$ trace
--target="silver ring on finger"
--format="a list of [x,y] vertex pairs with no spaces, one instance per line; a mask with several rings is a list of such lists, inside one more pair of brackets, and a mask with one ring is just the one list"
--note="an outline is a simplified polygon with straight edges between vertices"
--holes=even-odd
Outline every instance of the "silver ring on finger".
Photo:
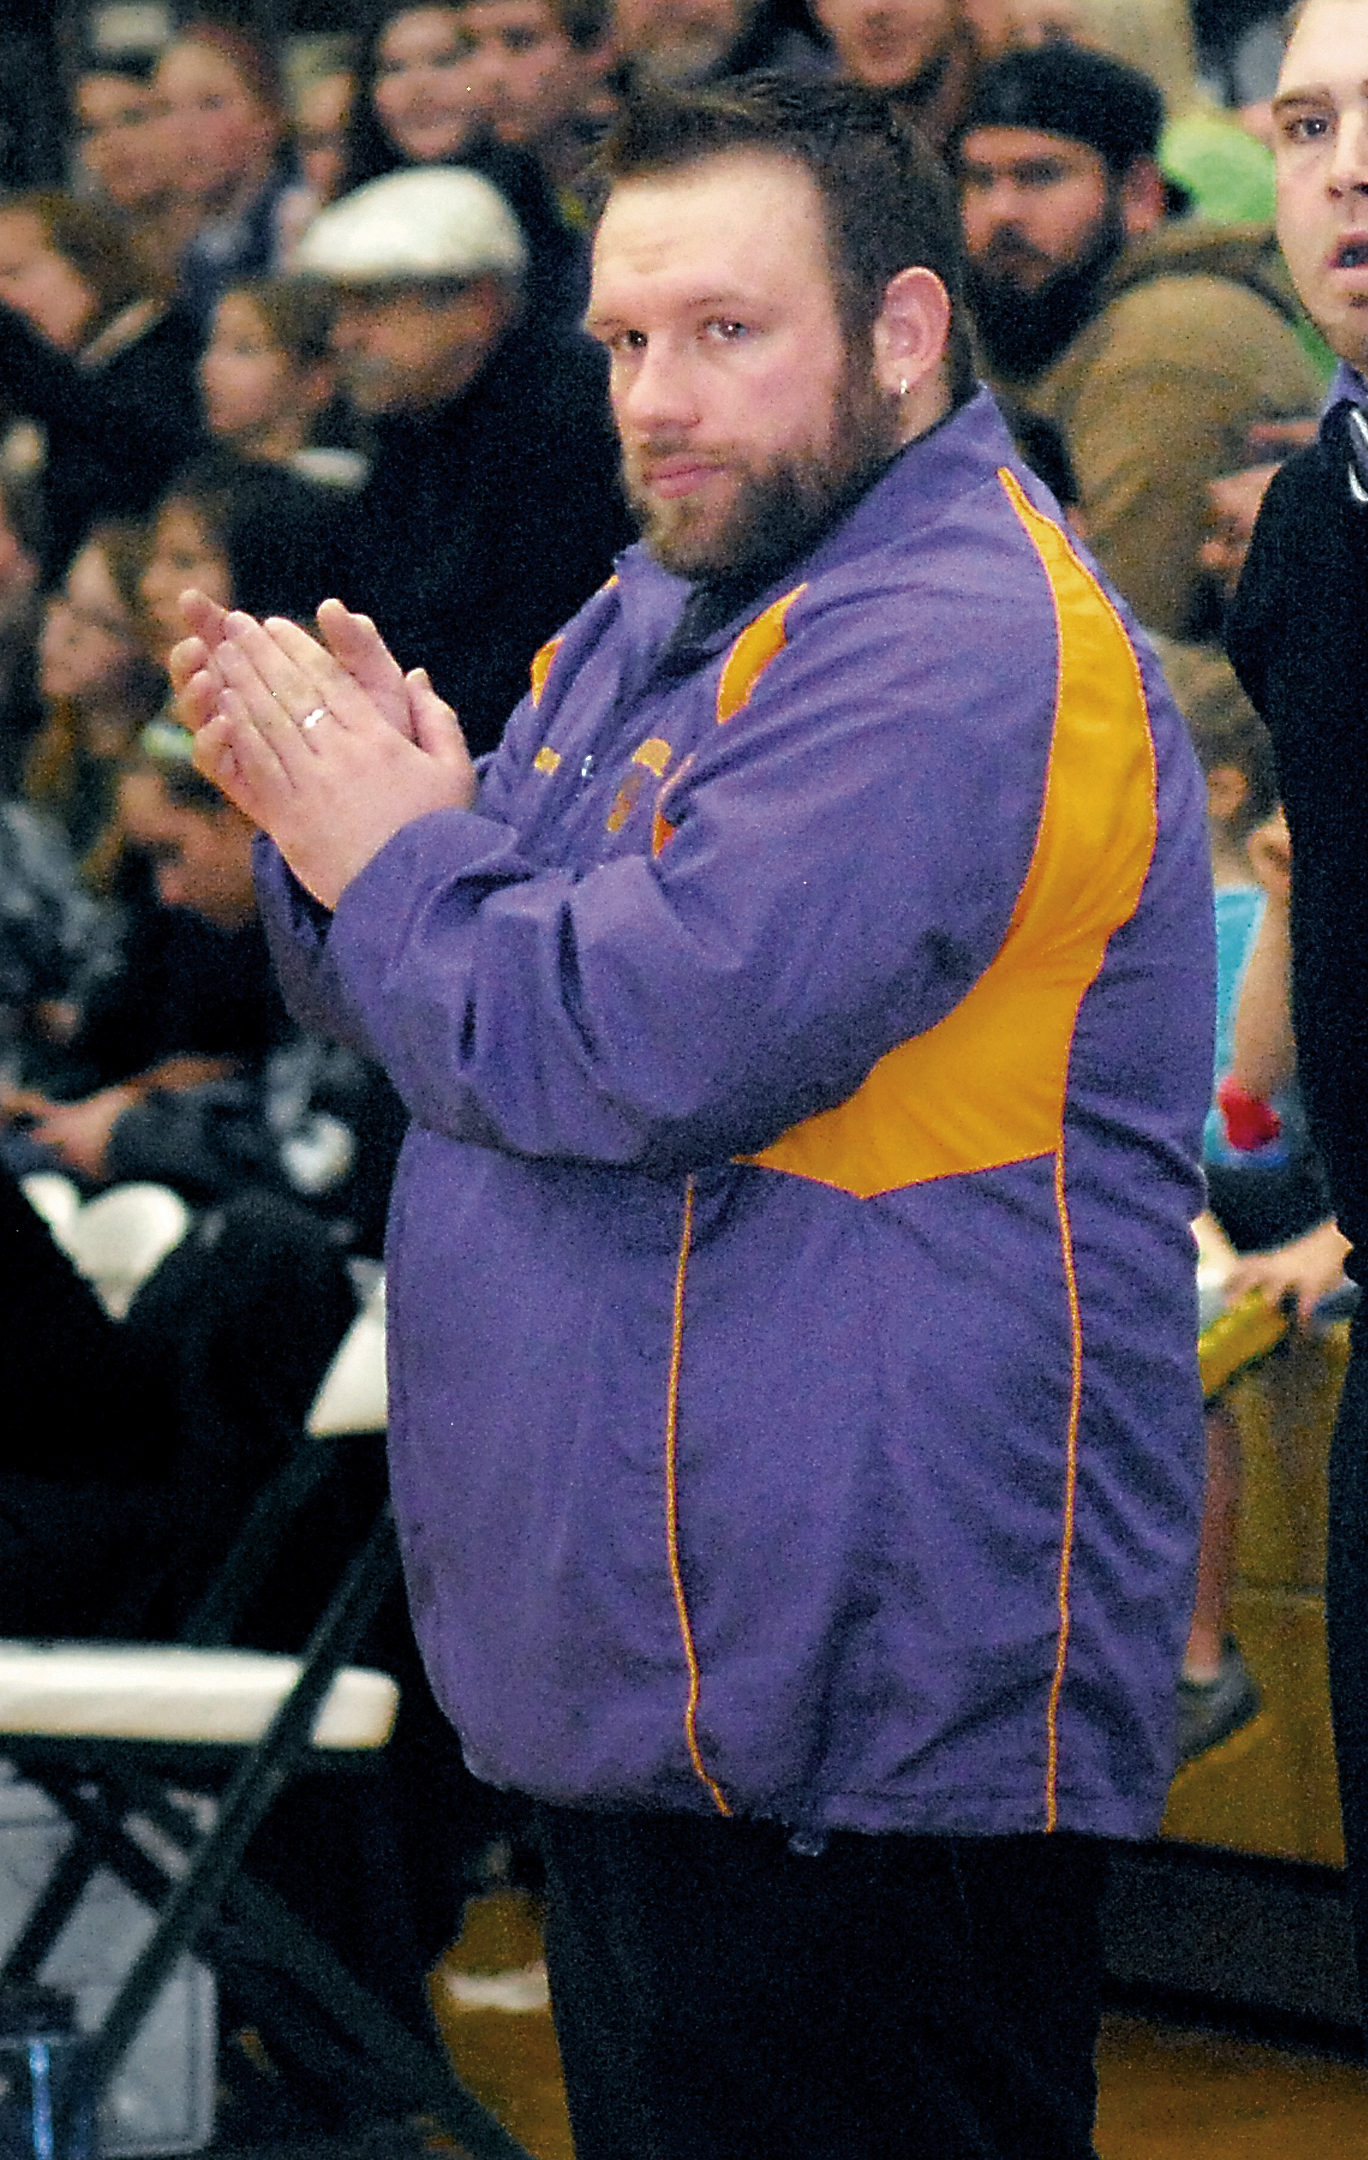
[[306,732],[310,731],[318,725],[320,721],[328,716],[328,707],[319,705],[299,719],[298,725],[301,731]]

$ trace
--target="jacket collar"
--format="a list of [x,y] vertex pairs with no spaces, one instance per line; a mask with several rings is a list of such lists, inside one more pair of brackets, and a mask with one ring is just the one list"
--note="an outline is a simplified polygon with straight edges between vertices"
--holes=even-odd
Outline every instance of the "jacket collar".
[[[699,662],[727,648],[743,626],[793,587],[831,572],[876,549],[915,547],[919,535],[933,525],[958,497],[987,480],[1003,463],[1018,464],[1016,450],[991,394],[981,387],[968,402],[899,452],[845,517],[822,538],[810,554],[791,563],[760,593],[751,597],[735,616],[697,644]],[[618,559],[621,611],[633,643],[657,651],[675,629],[689,595],[689,583],[663,570],[640,542]]]
[[1368,409],[1368,381],[1346,361],[1340,360],[1330,384],[1321,410],[1323,416],[1332,411],[1339,403],[1348,401],[1363,409]]

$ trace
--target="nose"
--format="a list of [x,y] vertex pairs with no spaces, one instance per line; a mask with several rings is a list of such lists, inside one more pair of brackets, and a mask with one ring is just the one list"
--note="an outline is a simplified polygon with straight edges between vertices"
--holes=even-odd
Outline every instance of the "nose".
[[619,422],[642,436],[694,426],[699,417],[688,353],[673,341],[653,338],[615,358],[613,370],[613,402]]
[[334,316],[330,336],[331,347],[338,353],[354,350],[362,336],[365,318],[363,310],[353,302],[344,299],[337,307]]
[[1336,131],[1334,153],[1331,163],[1329,183],[1333,192],[1368,191],[1368,108],[1357,102],[1340,115]]
[[1025,192],[1013,175],[1005,173],[994,177],[980,193],[981,215],[984,223],[994,232],[1005,226],[1015,226],[1020,220]]
[[477,105],[483,97],[503,87],[505,71],[501,54],[482,49],[468,55],[465,62],[466,74],[465,90],[468,97]]

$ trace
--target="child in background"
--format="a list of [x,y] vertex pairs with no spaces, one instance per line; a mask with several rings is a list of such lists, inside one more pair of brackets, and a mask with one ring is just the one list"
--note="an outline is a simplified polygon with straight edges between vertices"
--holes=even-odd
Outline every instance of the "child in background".
[[[1217,938],[1217,1027],[1213,1098],[1204,1145],[1211,1217],[1237,1255],[1284,1247],[1325,1223],[1330,1210],[1293,1090],[1280,1095],[1260,1145],[1242,1149],[1233,1144],[1216,1097],[1230,1072],[1234,1018],[1240,984],[1267,902],[1250,856],[1250,837],[1267,825],[1277,806],[1271,742],[1224,659],[1210,651],[1159,641],[1166,672],[1185,716],[1207,783]],[[1239,1433],[1229,1408],[1218,1399],[1207,1410],[1208,1479],[1194,1614],[1179,1691],[1178,1752],[1180,1765],[1222,1743],[1258,1714],[1260,1695],[1228,1624],[1242,1481]],[[1238,1264],[1228,1283],[1227,1297],[1242,1296],[1251,1285]]]
[[316,446],[312,437],[336,394],[336,372],[329,343],[333,310],[328,295],[305,283],[263,278],[232,286],[217,303],[210,338],[198,367],[207,426],[216,446],[245,459],[286,465],[308,478],[355,488],[365,478],[365,460],[353,450]]
[[[1248,854],[1264,896],[1263,914],[1245,957],[1230,1037],[1231,1061],[1221,1092],[1229,1134],[1231,1100],[1259,1105],[1285,1098],[1295,1083],[1295,1041],[1291,1022],[1290,941],[1291,850],[1286,823],[1280,811],[1248,838]],[[1346,1298],[1358,1295],[1343,1272],[1350,1246],[1332,1217],[1325,1217],[1305,1233],[1273,1248],[1245,1254],[1226,1284],[1228,1301],[1258,1289],[1270,1302],[1292,1304],[1302,1327],[1328,1316],[1324,1301],[1334,1300],[1328,1315],[1343,1316]]]

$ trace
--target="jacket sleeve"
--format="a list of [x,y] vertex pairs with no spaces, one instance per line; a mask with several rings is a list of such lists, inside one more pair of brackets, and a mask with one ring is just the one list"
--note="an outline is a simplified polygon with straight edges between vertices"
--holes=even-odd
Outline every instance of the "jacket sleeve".
[[1003,939],[1030,859],[1042,803],[1053,700],[1053,623],[1030,689],[1019,686],[1023,635],[1010,605],[971,659],[948,605],[911,643],[903,609],[885,607],[881,624],[864,602],[828,607],[768,669],[745,712],[715,732],[663,801],[673,835],[659,854],[627,854],[579,874],[526,861],[513,827],[475,812],[440,812],[404,827],[344,892],[329,930],[296,922],[295,960],[347,1026],[359,1025],[418,1123],[447,1135],[530,1155],[673,1170],[758,1149],[795,1121],[845,1099],[884,1052],[942,1018],[984,970]]

